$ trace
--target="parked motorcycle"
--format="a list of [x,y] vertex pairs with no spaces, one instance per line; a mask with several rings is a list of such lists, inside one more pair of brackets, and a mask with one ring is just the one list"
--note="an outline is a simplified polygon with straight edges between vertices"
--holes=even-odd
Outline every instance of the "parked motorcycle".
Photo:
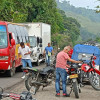
[[24,69],[24,70],[28,70],[28,74],[26,80],[25,81],[25,85],[28,91],[29,91],[35,95],[38,90],[39,90],[40,86],[44,87],[42,88],[46,87],[52,83],[52,81],[54,81],[55,76],[54,72],[55,74],[55,69],[53,67],[47,66],[49,67],[46,67],[41,70],[36,69],[32,68],[27,68],[29,67],[25,68]]
[[82,75],[81,79],[83,80],[85,77],[83,76],[87,76],[86,79],[87,77],[92,87],[96,90],[100,91],[100,70],[99,70],[95,68],[95,64],[94,60],[96,59],[96,56],[94,56],[94,53],[90,58],[89,62],[86,62],[82,61],[84,62],[81,67],[82,72],[81,75]]
[[[74,93],[76,98],[79,98],[79,93],[81,93],[81,87],[80,89],[81,85],[80,75],[79,71],[81,66],[80,65],[75,63],[71,63],[70,66],[72,66],[68,69],[68,73],[69,77],[68,75],[69,78],[67,80],[69,80],[71,87],[70,95],[73,90]],[[68,82],[69,81],[67,81],[67,82]]]

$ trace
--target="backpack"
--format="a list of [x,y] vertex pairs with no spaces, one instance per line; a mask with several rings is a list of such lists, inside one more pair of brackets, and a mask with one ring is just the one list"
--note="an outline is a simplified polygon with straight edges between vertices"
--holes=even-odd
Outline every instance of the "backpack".
[[32,94],[28,91],[24,91],[19,95],[21,95],[20,100],[37,100],[32,98]]

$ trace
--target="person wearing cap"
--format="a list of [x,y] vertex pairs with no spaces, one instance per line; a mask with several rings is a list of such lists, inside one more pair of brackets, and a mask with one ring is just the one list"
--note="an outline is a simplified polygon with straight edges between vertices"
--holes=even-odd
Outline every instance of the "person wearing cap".
[[69,47],[71,46],[66,46],[62,51],[57,54],[56,63],[56,83],[55,81],[56,95],[58,97],[60,97],[60,77],[62,81],[63,97],[64,96],[65,97],[69,97],[71,96],[67,93],[66,89],[66,85],[67,73],[66,69],[67,71],[69,67],[70,68],[69,64],[68,66],[66,62],[69,61],[75,63],[82,63],[80,61],[76,61],[70,58],[67,53],[69,52],[71,48]]
[[69,47],[71,48],[70,51],[69,50],[68,54],[71,59],[73,52],[73,50],[71,46]]

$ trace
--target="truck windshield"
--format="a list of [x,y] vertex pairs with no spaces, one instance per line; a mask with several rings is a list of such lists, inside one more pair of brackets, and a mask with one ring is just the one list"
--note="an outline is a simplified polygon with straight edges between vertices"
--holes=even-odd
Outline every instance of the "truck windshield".
[[30,46],[32,47],[36,47],[37,43],[37,40],[35,36],[29,36]]
[[7,46],[7,37],[6,26],[2,25],[0,25],[0,48],[6,48]]

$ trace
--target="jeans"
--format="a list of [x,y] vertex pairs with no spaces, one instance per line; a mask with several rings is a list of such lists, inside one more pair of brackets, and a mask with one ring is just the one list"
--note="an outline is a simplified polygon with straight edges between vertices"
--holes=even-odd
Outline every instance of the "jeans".
[[[30,59],[22,59],[22,64],[23,68],[25,68],[27,63],[29,64],[27,65],[31,68],[32,68],[32,64]],[[25,73],[26,72],[23,72],[23,76]]]
[[63,93],[67,93],[66,90],[66,85],[67,73],[65,69],[60,68],[56,68],[56,81],[55,85],[56,89],[56,93],[60,93],[60,77],[62,81],[62,85]]
[[46,63],[49,67],[50,63],[50,59],[51,57],[47,55],[49,54],[46,54]]

